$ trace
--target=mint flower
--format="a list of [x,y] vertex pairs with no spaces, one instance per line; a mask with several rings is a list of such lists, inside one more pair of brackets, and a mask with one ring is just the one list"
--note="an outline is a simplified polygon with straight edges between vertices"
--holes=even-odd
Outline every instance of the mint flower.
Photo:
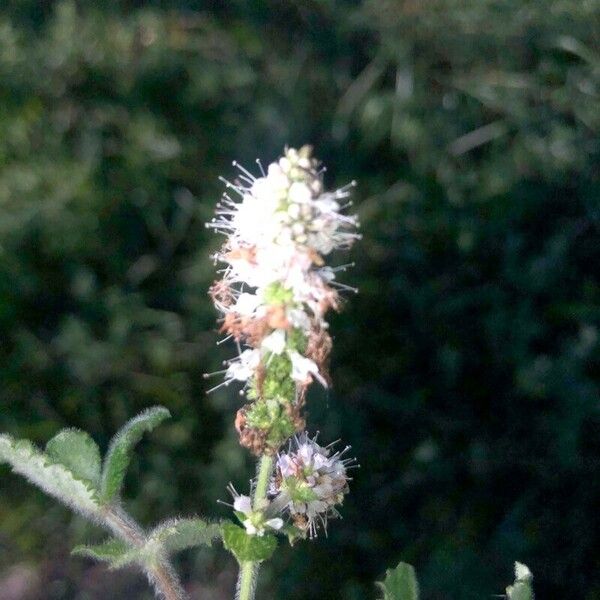
[[284,526],[283,518],[270,516],[274,511],[270,506],[269,501],[265,499],[260,502],[260,507],[256,509],[252,507],[252,501],[250,496],[238,494],[231,484],[228,488],[234,499],[233,506],[237,516],[249,535],[263,536],[268,529],[276,531],[280,530]]
[[273,453],[305,422],[301,414],[306,388],[315,380],[324,386],[328,385],[327,367],[331,344],[325,313],[340,306],[339,292],[353,289],[338,282],[337,274],[349,265],[333,268],[325,264],[325,257],[335,249],[348,248],[359,237],[357,217],[343,213],[350,204],[347,199],[355,182],[334,191],[326,191],[318,161],[311,157],[311,147],[305,146],[299,150],[287,148],[283,157],[271,164],[257,177],[236,163],[239,173],[235,182],[224,181],[235,198],[226,193],[217,207],[216,216],[207,226],[226,236],[225,243],[214,259],[224,264],[221,279],[213,285],[210,292],[216,307],[222,315],[221,332],[237,343],[238,355],[226,363],[226,368],[218,373],[224,375],[223,386],[237,381],[243,384],[242,392],[252,401],[237,412],[236,423],[241,443],[256,454]]
[[347,472],[356,460],[341,458],[351,447],[346,447],[343,451],[332,454],[332,446],[322,447],[313,439],[309,438],[307,432],[293,438],[287,451],[278,455],[275,475],[271,482],[269,493],[273,500],[273,505],[280,507],[289,514],[295,526],[311,538],[315,537],[320,526],[326,530],[328,518],[340,516],[336,506],[342,504],[344,497],[349,490],[348,485],[349,478]]

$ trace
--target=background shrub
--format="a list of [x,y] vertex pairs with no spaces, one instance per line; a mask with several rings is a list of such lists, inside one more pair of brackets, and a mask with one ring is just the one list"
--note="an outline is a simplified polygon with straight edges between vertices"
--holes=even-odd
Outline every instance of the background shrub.
[[[361,291],[334,320],[333,390],[311,396],[308,409],[327,437],[351,441],[361,464],[340,523],[332,523],[328,538],[279,554],[264,582],[263,597],[375,599],[374,580],[401,558],[416,565],[426,598],[479,598],[502,590],[515,557],[531,566],[540,598],[600,598],[597,509],[600,498],[598,384],[599,284],[600,6],[596,0],[490,0],[255,2],[70,2],[7,0],[0,11],[0,430],[43,442],[64,425],[84,428],[104,444],[122,422],[146,406],[161,403],[175,416],[145,443],[127,483],[135,514],[147,522],[173,514],[225,514],[214,502],[226,496],[225,483],[247,480],[252,464],[237,445],[231,418],[240,401],[233,390],[206,396],[202,372],[214,370],[228,351],[215,348],[215,314],[205,292],[215,274],[209,255],[220,242],[203,228],[221,191],[217,176],[231,174],[230,159],[269,161],[288,144],[312,143],[328,167],[331,186],[358,179],[356,199],[365,238],[353,253],[358,266],[346,278]],[[2,468],[0,483],[0,587],[17,598],[48,598],[147,597],[143,580],[134,573],[106,576],[104,569],[67,556],[71,546],[95,536],[95,532]],[[213,598],[230,596],[236,568],[226,556],[197,551],[184,558],[185,576]]]

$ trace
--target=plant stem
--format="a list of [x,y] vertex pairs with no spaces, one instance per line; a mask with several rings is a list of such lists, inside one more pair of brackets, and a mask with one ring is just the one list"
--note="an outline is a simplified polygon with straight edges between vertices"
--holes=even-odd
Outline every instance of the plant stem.
[[[254,600],[259,566],[260,562],[246,561],[240,564],[240,568],[237,586],[237,600]],[[273,456],[263,455],[259,461],[257,477],[252,502],[255,510],[259,508],[261,501],[265,499],[267,494],[269,482],[273,467],[274,460]]]
[[157,595],[165,600],[187,600],[188,597],[172,567],[169,563],[160,563],[146,569],[146,575],[150,582],[154,587]]
[[[175,572],[169,562],[166,559],[158,563],[150,565],[144,565],[144,571],[149,581],[155,590],[157,597],[167,600],[187,600],[188,597]],[[112,533],[132,546],[141,547],[145,542],[146,536],[142,528],[121,508],[113,506],[105,509],[103,516],[104,524]]]
[[253,505],[256,510],[260,501],[266,498],[269,482],[273,467],[274,460],[272,456],[263,455],[260,459],[258,470],[256,485],[254,492]]
[[240,570],[238,579],[237,596],[237,600],[252,600],[254,597],[256,579],[258,568],[258,563],[249,561],[245,561],[240,564]]

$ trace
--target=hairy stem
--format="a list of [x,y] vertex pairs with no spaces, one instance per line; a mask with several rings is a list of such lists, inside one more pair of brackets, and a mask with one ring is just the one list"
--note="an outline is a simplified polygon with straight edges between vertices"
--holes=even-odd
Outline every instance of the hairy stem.
[[[145,574],[156,592],[157,597],[166,600],[187,600],[188,597],[170,563],[166,559],[161,562],[144,567]],[[105,524],[113,534],[129,544],[140,547],[144,544],[146,536],[142,528],[124,511],[120,507],[112,506],[105,510],[103,515]]]
[[274,458],[272,456],[264,455],[260,458],[258,469],[257,478],[253,501],[254,508],[256,508],[260,501],[266,498],[269,482],[273,467]]
[[[246,561],[240,564],[240,568],[237,586],[237,600],[254,600],[259,566],[259,562]],[[253,496],[253,506],[256,510],[260,506],[260,501],[266,498],[269,482],[273,467],[274,459],[272,456],[264,455],[260,459],[258,469],[256,484]]]
[[240,564],[240,569],[237,587],[237,600],[250,600],[254,598],[258,568],[258,563],[256,562],[247,561]]

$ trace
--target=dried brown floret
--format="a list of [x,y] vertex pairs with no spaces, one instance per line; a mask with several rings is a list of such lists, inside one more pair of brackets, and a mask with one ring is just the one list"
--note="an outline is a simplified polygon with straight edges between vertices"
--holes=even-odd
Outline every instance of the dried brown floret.
[[331,383],[328,371],[330,353],[332,348],[332,340],[326,330],[315,325],[311,330],[309,334],[305,356],[316,363],[320,373],[325,378],[328,383]]
[[216,306],[223,307],[229,307],[234,303],[235,299],[231,288],[227,281],[223,280],[216,280],[209,289],[209,294]]
[[251,405],[247,404],[237,411],[235,422],[235,427],[238,433],[241,446],[248,448],[255,456],[260,456],[266,454],[272,454],[275,452],[266,446],[267,431],[247,426],[247,421],[246,414]]
[[290,327],[290,324],[287,317],[286,313],[286,309],[284,305],[279,304],[277,305],[269,306],[267,309],[267,321],[269,326],[273,329],[286,329]]

